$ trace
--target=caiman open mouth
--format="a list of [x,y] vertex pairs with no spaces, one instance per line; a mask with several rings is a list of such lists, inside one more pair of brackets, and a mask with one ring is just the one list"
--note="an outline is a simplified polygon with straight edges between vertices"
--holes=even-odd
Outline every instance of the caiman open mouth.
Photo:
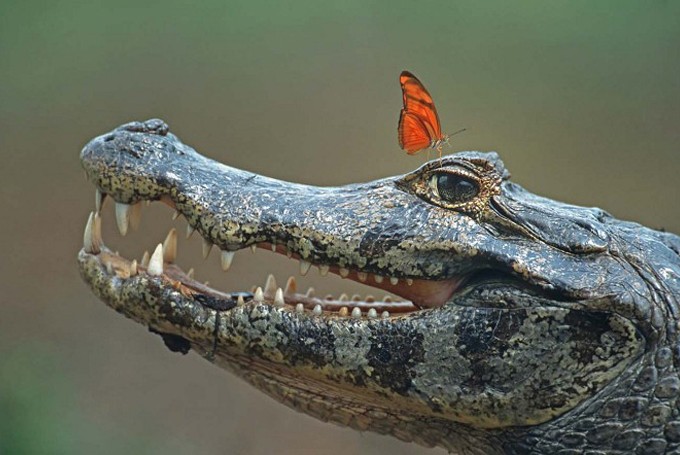
[[[317,316],[326,316],[360,318],[388,318],[392,315],[400,315],[441,306],[449,300],[462,286],[465,280],[462,276],[441,280],[431,280],[390,277],[326,264],[317,265],[301,259],[282,245],[267,243],[252,244],[244,248],[262,248],[298,260],[301,275],[305,275],[315,266],[321,276],[332,274],[391,293],[399,297],[384,296],[380,301],[371,296],[347,295],[318,297],[312,287],[304,293],[298,293],[295,277],[290,276],[283,288],[278,286],[274,276],[270,274],[263,288],[254,286],[250,291],[223,292],[196,281],[193,276],[193,268],[185,272],[175,263],[177,252],[177,230],[172,228],[162,244],[158,244],[152,254],[145,253],[140,261],[127,259],[112,251],[104,245],[101,233],[101,210],[107,195],[96,189],[96,212],[90,213],[84,233],[84,253],[96,256],[110,278],[128,279],[140,274],[162,277],[171,286],[184,295],[204,302],[234,300],[238,305],[250,301],[266,303],[287,308],[298,313],[310,312]],[[136,228],[140,223],[142,202],[132,205],[115,202],[115,215],[117,227],[122,235],[126,234],[129,227]],[[221,251],[220,261],[223,270],[230,270],[235,251]],[[171,199],[166,196],[159,200],[175,210],[173,220],[180,215]],[[203,255],[206,259],[214,245],[203,237]],[[187,223],[187,239],[193,234],[194,228]]]

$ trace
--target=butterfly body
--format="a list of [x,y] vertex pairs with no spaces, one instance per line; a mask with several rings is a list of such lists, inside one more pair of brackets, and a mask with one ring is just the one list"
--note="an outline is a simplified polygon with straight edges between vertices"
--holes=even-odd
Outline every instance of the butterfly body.
[[400,82],[403,98],[403,107],[400,114],[398,129],[399,146],[411,155],[428,148],[436,149],[440,154],[444,145],[448,143],[449,136],[442,133],[438,114],[433,99],[418,78],[408,71],[403,71],[400,76]]

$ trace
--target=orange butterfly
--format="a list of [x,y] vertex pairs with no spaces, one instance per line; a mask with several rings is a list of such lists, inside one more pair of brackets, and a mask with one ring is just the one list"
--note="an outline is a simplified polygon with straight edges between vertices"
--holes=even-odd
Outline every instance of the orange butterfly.
[[[442,133],[438,114],[431,96],[417,77],[407,71],[403,71],[400,76],[400,81],[403,97],[403,107],[400,114],[398,129],[399,146],[410,155],[414,154],[424,149],[429,148],[437,150],[441,156],[442,147],[449,141],[450,136]],[[456,134],[464,129],[450,135]]]

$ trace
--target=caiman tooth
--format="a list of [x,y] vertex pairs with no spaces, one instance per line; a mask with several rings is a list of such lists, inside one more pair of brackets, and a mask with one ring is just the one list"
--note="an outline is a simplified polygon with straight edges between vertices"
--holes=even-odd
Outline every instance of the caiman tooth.
[[127,204],[116,202],[115,205],[115,213],[116,223],[119,231],[122,236],[124,236],[127,234],[130,218],[131,206]]
[[147,270],[148,275],[153,275],[160,276],[163,272],[163,245],[159,243],[151,256]]
[[237,300],[237,305],[244,305],[245,303],[244,299],[242,295],[238,295]]
[[281,288],[277,288],[275,293],[274,300],[274,304],[278,306],[284,306],[285,304],[283,293],[283,291]]
[[178,210],[174,210],[174,211],[172,215],[172,219],[173,221],[177,219],[180,215],[180,212]]
[[339,274],[341,277],[346,278],[349,274],[349,270],[345,268],[339,268]]
[[150,255],[148,251],[145,251],[142,256],[140,264],[144,267],[148,267],[149,262],[150,258]]
[[358,277],[359,281],[364,282],[367,280],[368,274],[365,272],[357,272],[357,279]]
[[83,247],[86,252],[92,254],[98,254],[101,250],[101,225],[99,216],[97,213],[91,212],[88,218],[84,232],[83,239]]
[[284,293],[286,295],[291,295],[295,293],[296,293],[297,287],[295,278],[292,276],[290,276],[287,281]]
[[407,278],[406,281],[407,285],[410,286],[413,284],[413,279]]
[[212,243],[204,238],[202,238],[202,253],[204,260],[205,258],[206,260],[209,255],[213,245]]
[[193,279],[194,279],[195,272],[194,268],[190,268],[186,274],[188,278]]
[[329,266],[327,265],[320,265],[318,268],[320,276],[327,276],[327,275],[329,271]]
[[346,317],[349,313],[349,311],[348,307],[344,306],[339,309],[338,314],[340,316]]
[[264,295],[267,297],[273,297],[277,290],[277,284],[275,278],[273,274],[269,274],[266,280],[266,281],[264,289]]
[[163,261],[169,263],[174,263],[176,259],[177,255],[177,233],[175,228],[171,228],[163,243]]
[[257,287],[254,294],[254,298],[253,298],[255,302],[262,303],[264,300],[264,295],[261,287]]
[[230,269],[233,259],[235,255],[235,252],[230,251],[222,250],[220,256],[220,261],[221,267],[223,271],[227,271]]
[[377,318],[377,311],[374,309],[376,308],[370,308],[367,313],[367,317],[370,319],[374,319]]
[[388,303],[393,301],[392,297],[389,295],[385,295],[383,299],[382,300],[383,302]]
[[316,304],[318,305],[315,305],[312,311],[313,314],[318,316],[322,314],[322,308],[320,304]]
[[389,318],[390,314],[389,311],[386,310],[381,313],[381,317],[384,318],[382,319]]
[[276,243],[272,242],[270,246],[272,252],[276,252]]
[[375,299],[373,295],[367,294],[364,300],[364,301],[370,303],[375,302]]
[[359,307],[355,307],[352,309],[351,316],[353,319],[357,319],[361,318],[361,310]]
[[138,265],[136,259],[133,259],[130,265],[129,270],[130,277],[135,276],[138,274]]
[[307,298],[311,298],[314,297],[315,291],[316,290],[312,287],[309,287],[305,295]]
[[132,205],[129,212],[129,223],[130,227],[134,230],[138,229],[141,223],[142,204],[141,201]]
[[383,276],[379,275],[374,275],[374,279],[376,283],[381,284],[383,282],[384,278]]
[[298,303],[295,308],[296,313],[304,313],[304,305],[302,303]]
[[299,262],[300,270],[300,274],[303,276],[307,275],[307,274],[311,267],[311,263],[304,260],[300,260]]
[[257,246],[256,244],[252,244],[251,246],[250,244],[250,249],[253,254],[256,252]]
[[390,283],[393,285],[397,285],[399,281],[400,280],[396,277],[390,277]]
[[106,194],[102,193],[100,189],[96,187],[95,200],[95,205],[96,211],[97,213],[101,213],[101,211],[104,201],[106,197]]
[[187,224],[185,238],[188,239],[190,238],[193,233],[195,229],[189,224]]
[[348,295],[345,293],[343,293],[339,296],[338,301],[343,302],[345,302],[349,300]]

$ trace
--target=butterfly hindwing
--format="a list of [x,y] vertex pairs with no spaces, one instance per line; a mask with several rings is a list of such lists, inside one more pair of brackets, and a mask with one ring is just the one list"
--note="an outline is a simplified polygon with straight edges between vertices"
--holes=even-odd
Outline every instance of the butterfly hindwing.
[[413,154],[431,145],[431,139],[428,130],[419,117],[402,109],[399,122],[398,132],[398,136],[400,147],[405,150],[409,154]]

